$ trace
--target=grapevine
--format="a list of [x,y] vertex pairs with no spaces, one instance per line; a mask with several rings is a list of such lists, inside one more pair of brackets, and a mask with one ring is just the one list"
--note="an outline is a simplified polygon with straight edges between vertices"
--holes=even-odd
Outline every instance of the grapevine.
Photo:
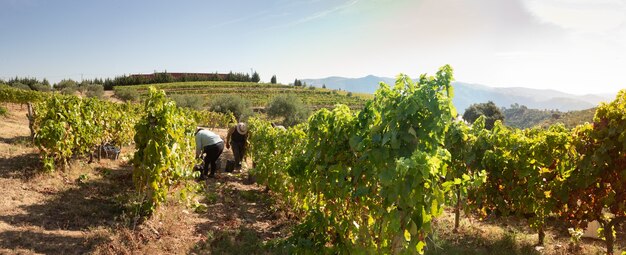
[[133,181],[139,193],[138,209],[140,214],[146,216],[151,215],[166,198],[170,186],[177,181],[192,176],[192,170],[194,159],[193,146],[193,134],[195,127],[193,121],[185,116],[182,110],[176,107],[174,102],[168,100],[164,92],[151,88],[149,96],[144,103],[144,109],[145,115],[135,124],[135,132],[134,141],[137,149],[132,161],[134,167],[133,174]]
[[[431,230],[431,220],[442,212],[444,194],[439,188],[439,181],[445,170],[445,163],[450,154],[443,148],[444,135],[455,113],[451,102],[452,90],[450,83],[452,79],[452,69],[445,65],[435,77],[421,76],[417,83],[405,76],[399,76],[393,89],[383,83],[372,101],[367,102],[361,113],[353,113],[345,106],[338,106],[331,111],[323,109],[312,116],[306,126],[287,131],[298,133],[304,138],[295,143],[265,145],[269,124],[255,124],[252,130],[253,152],[257,173],[277,173],[265,175],[268,183],[279,183],[278,190],[297,201],[296,205],[307,212],[302,227],[303,236],[295,235],[292,241],[309,245],[304,249],[312,249],[321,252],[337,252],[364,251],[390,253],[405,251],[422,254],[425,244],[424,238]],[[258,163],[267,158],[281,157],[283,151],[294,151],[283,159],[285,163],[277,166]],[[285,176],[285,172],[289,177],[276,180],[272,178]]]
[[589,221],[596,220],[602,225],[602,236],[606,242],[608,255],[614,253],[614,228],[626,220],[626,117],[626,90],[621,90],[613,102],[601,104],[596,111],[593,124],[582,125],[576,128],[574,132],[576,147],[580,152],[579,163],[563,186],[566,202],[559,214],[576,226],[586,226]]
[[97,147],[107,144],[123,145],[128,144],[134,132],[132,128],[137,116],[130,105],[120,105],[91,98],[83,99],[74,96],[52,95],[34,105],[33,128],[35,132],[34,141],[41,151],[45,170],[52,171],[58,165],[66,166],[70,158],[91,155]]

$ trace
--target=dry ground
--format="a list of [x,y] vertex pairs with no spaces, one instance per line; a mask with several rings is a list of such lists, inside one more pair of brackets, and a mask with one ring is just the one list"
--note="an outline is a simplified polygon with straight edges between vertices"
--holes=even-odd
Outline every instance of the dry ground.
[[[578,246],[573,244],[567,230],[568,226],[556,219],[547,219],[545,246],[536,246],[538,239],[537,232],[528,227],[526,220],[514,217],[504,217],[478,220],[462,215],[458,233],[453,233],[454,223],[454,214],[448,207],[445,213],[434,221],[434,234],[429,237],[426,254],[508,254],[512,255],[543,254],[565,255],[572,254],[606,254],[605,243],[599,239],[583,238]],[[621,254],[621,251],[626,251],[626,237],[625,226],[622,226],[618,233],[615,250],[615,254]]]
[[[0,254],[82,254],[86,253],[105,254],[269,254],[278,252],[265,244],[285,238],[296,221],[288,219],[286,210],[280,207],[274,197],[258,185],[248,184],[246,172],[231,174],[219,172],[218,179],[210,179],[200,183],[196,195],[190,198],[207,206],[188,206],[178,196],[183,187],[176,187],[168,201],[153,218],[140,224],[125,212],[127,198],[133,193],[131,167],[125,163],[132,153],[132,148],[124,148],[120,161],[103,160],[92,164],[76,161],[67,170],[50,173],[42,173],[37,149],[29,140],[29,133],[25,107],[14,105],[6,105],[10,113],[8,117],[0,117],[0,211]],[[452,233],[453,215],[448,211],[434,223],[435,233],[428,238],[429,244],[426,254],[598,254],[605,250],[602,242],[584,238],[581,249],[575,249],[570,245],[566,230],[561,225],[550,225],[547,232],[546,245],[540,252],[534,245],[537,236],[523,220],[508,218],[483,221],[463,219],[460,233]],[[618,247],[626,248],[626,238],[622,227],[618,239]],[[222,160],[222,170],[225,159],[233,158],[231,151],[225,151]],[[225,135],[225,130],[218,130],[218,134]]]
[[123,100],[121,100],[116,97],[115,96],[115,92],[113,91],[104,91],[103,98],[105,100],[107,100],[113,102],[119,103],[123,103]]

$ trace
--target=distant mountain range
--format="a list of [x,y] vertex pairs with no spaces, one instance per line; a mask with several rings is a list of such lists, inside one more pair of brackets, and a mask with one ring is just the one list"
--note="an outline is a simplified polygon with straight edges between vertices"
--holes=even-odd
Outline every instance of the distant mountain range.
[[[453,82],[454,92],[453,102],[457,109],[461,113],[473,103],[483,103],[488,101],[492,101],[500,107],[508,107],[516,103],[532,109],[547,109],[563,111],[579,110],[588,109],[597,106],[598,103],[612,101],[616,94],[598,94],[576,95],[549,89],[534,89],[519,87],[496,88],[478,84],[472,84],[461,82]],[[330,89],[339,89],[352,92],[367,93],[374,93],[378,88],[381,81],[391,85],[395,83],[395,78],[381,77],[370,75],[365,77],[359,78],[329,77],[321,79],[301,79],[308,85],[319,87],[325,86]]]

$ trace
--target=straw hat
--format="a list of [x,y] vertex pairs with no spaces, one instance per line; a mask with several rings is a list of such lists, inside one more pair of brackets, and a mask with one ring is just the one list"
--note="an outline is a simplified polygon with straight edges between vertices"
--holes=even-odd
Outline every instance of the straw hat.
[[236,125],[236,129],[239,134],[243,135],[247,134],[248,129],[247,128],[246,124],[242,122],[241,122]]

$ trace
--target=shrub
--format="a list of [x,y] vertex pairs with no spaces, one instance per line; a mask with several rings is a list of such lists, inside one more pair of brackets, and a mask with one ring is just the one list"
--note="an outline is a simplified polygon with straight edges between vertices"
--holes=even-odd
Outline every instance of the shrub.
[[76,89],[79,93],[84,94],[86,94],[87,90],[87,86],[85,85],[80,85],[76,87]]
[[310,110],[307,105],[304,104],[301,99],[296,96],[292,94],[286,95],[279,95],[273,98],[271,102],[267,105],[267,113],[269,117],[276,118],[282,118],[282,124],[286,126],[292,126],[302,122],[306,121],[310,113]]
[[139,98],[139,94],[136,90],[132,89],[126,89],[122,90],[116,90],[115,92],[115,96],[120,99],[126,102],[128,102],[137,101]]
[[104,94],[104,89],[103,85],[95,84],[92,84],[84,86],[86,88],[86,92],[85,93],[87,97],[91,97],[102,98]]
[[174,101],[175,101],[177,106],[182,107],[190,108],[193,109],[198,110],[202,109],[206,102],[205,98],[203,96],[197,95],[171,95],[170,98]]
[[19,83],[13,83],[11,86],[18,89],[27,90],[31,90],[29,86],[25,84]]
[[247,100],[235,95],[221,95],[221,96],[214,98],[210,105],[210,110],[215,112],[226,113],[233,113],[235,117],[238,121],[242,121],[246,119],[252,115],[251,103]]
[[75,86],[70,86],[66,87],[65,86],[62,90],[61,88],[61,94],[68,95],[74,95],[77,91],[78,88]]
[[8,111],[4,106],[0,106],[0,116],[6,116],[8,115]]
[[53,89],[48,85],[42,84],[40,83],[38,83],[33,85],[33,89],[37,91],[44,92],[49,92]]
[[74,88],[73,91],[76,91],[77,86],[78,88],[78,84],[77,82],[70,79],[68,80],[63,80],[58,83],[54,85],[54,88],[60,91],[62,91],[66,88]]

